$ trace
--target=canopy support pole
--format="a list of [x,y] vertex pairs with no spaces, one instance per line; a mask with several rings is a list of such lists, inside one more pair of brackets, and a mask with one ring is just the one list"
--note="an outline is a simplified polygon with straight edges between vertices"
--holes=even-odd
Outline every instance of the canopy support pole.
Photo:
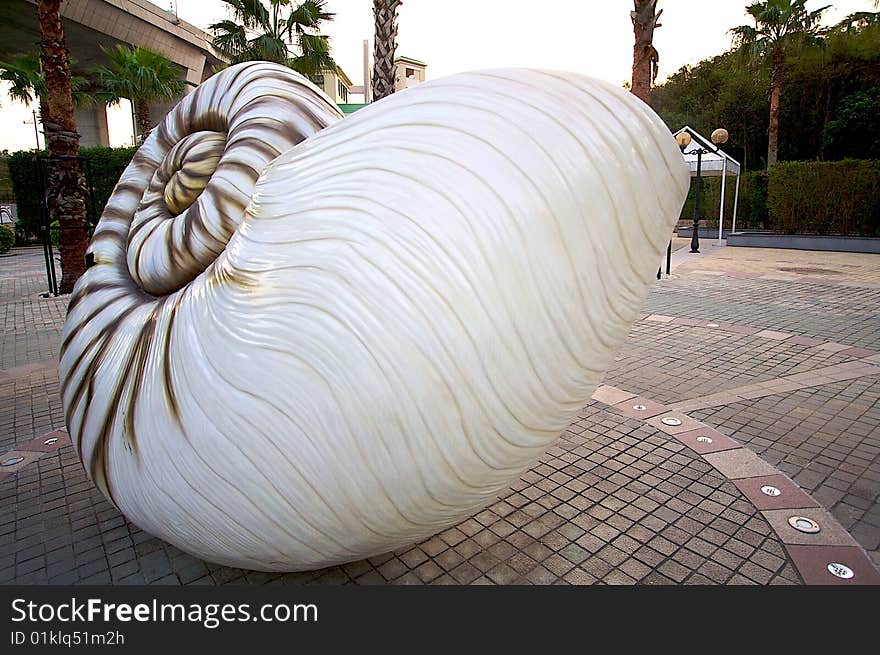
[[723,164],[721,186],[721,193],[719,213],[718,240],[718,244],[720,247],[722,240],[723,221],[725,198],[725,187],[727,168],[727,158],[723,157]]
[[736,231],[736,219],[738,203],[738,198],[740,182],[740,174],[737,174],[736,178],[735,193],[733,212],[731,233]]

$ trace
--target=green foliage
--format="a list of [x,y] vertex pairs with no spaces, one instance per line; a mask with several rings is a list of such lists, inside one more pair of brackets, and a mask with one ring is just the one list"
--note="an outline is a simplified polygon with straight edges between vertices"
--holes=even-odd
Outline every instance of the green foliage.
[[[35,160],[37,156],[46,155],[46,151],[21,151],[12,154],[8,160],[9,171],[16,200],[18,213],[17,227],[25,238],[38,238],[40,234],[39,200],[42,193],[39,185]],[[119,178],[136,151],[136,148],[120,148],[93,147],[80,149],[80,155],[88,160],[90,169],[90,179],[94,206],[88,214],[93,223],[97,221]]]
[[9,252],[15,242],[15,234],[12,228],[6,225],[0,225],[0,255]]
[[[740,180],[740,190],[736,210],[736,229],[763,229],[768,227],[768,215],[766,202],[767,184],[767,173],[762,170],[743,174]],[[705,227],[713,226],[717,227],[721,192],[721,182],[720,177],[703,178],[700,205],[700,223]],[[724,228],[729,230],[732,226],[735,196],[735,178],[728,177],[725,187]],[[696,184],[693,179],[687,199],[681,213],[681,217],[687,226],[693,215]]]
[[[786,59],[786,72],[781,91],[780,160],[806,160],[824,157],[832,158],[863,157],[863,144],[848,138],[833,153],[822,150],[826,123],[841,119],[840,111],[843,100],[858,92],[875,93],[880,86],[880,22],[868,22],[846,30],[834,30],[827,34],[823,46],[808,45]],[[723,148],[744,165],[744,170],[757,170],[766,166],[769,120],[769,67],[764,63],[755,67],[745,66],[739,53],[732,51],[704,61],[693,67],[684,67],[651,92],[653,107],[673,131],[687,124],[707,136],[717,127],[722,126],[729,130],[730,140]]]
[[131,48],[121,45],[109,49],[101,48],[109,61],[109,65],[95,70],[104,91],[110,96],[112,102],[125,98],[133,102],[140,100],[150,101],[175,99],[183,92],[183,83],[179,78],[179,71],[167,58],[162,55],[141,47]]
[[880,114],[880,87],[855,92],[842,99],[837,109],[835,119],[824,125],[822,149],[824,156],[829,159],[837,159],[847,155],[869,159],[880,159],[880,123],[877,119]]
[[673,131],[687,124],[708,137],[716,127],[723,126],[729,131],[730,139],[723,149],[748,169],[762,168],[767,150],[767,131],[769,108],[766,90],[769,84],[769,74],[766,67],[751,68],[742,65],[735,53],[727,53],[702,62],[696,67],[685,66],[661,85],[652,90],[652,106]]
[[11,180],[9,175],[8,162],[8,155],[0,156],[0,201],[5,201],[6,197],[11,197],[13,192]]
[[55,220],[50,223],[50,242],[54,247],[58,247],[60,244],[60,225],[59,221]]
[[833,162],[786,162],[770,167],[767,197],[771,229],[787,234],[827,234],[880,236],[880,160],[844,160]]
[[810,12],[806,7],[806,0],[765,0],[747,5],[746,11],[754,21],[755,25],[745,25],[732,28],[730,31],[734,38],[734,46],[755,59],[763,59],[777,48],[790,50],[808,44],[815,43],[821,32],[819,25],[822,14],[830,7],[830,4]]
[[[0,79],[9,83],[7,92],[10,97],[21,102],[29,104],[37,100],[42,107],[46,90],[45,77],[42,70],[42,65],[38,54],[34,53],[15,55],[9,62],[0,62]],[[104,96],[95,86],[94,81],[87,76],[72,70],[70,82],[74,107],[79,108],[92,106],[104,100]],[[70,60],[71,68],[76,67],[76,61]]]
[[[257,60],[270,61],[286,65],[312,79],[326,71],[336,71],[338,67],[332,57],[329,38],[319,33],[321,22],[332,20],[335,14],[326,11],[326,0],[306,0],[295,5],[289,0],[268,0],[268,7],[260,0],[223,0],[234,16],[234,20],[224,20],[209,26],[214,35],[213,45],[233,63]],[[288,43],[296,40],[296,52],[291,53]]]

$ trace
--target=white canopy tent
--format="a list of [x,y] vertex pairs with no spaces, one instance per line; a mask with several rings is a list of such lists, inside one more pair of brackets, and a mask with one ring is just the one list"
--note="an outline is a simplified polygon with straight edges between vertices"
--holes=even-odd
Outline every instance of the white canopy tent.
[[697,175],[698,154],[694,151],[701,149],[709,151],[701,155],[700,170],[701,176],[711,177],[722,176],[719,213],[718,240],[722,240],[723,221],[725,197],[725,182],[728,175],[736,175],[736,183],[731,231],[735,231],[741,168],[740,164],[708,139],[704,137],[691,127],[686,125],[675,132],[674,137],[686,131],[691,137],[691,142],[683,151],[683,157],[689,166],[692,178]]

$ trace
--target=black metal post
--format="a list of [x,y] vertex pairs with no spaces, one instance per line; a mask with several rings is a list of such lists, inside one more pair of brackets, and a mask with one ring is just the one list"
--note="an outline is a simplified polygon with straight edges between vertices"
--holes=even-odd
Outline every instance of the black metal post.
[[46,295],[58,296],[57,280],[54,259],[54,254],[51,242],[51,231],[46,198],[46,181],[42,166],[43,158],[37,157],[34,161],[36,169],[38,184],[40,191],[39,213],[40,215],[40,229],[42,234],[44,259],[46,267],[48,291]]
[[670,239],[667,247],[666,270],[667,277],[671,274],[671,254],[672,250],[671,247],[672,243]]
[[701,187],[701,158],[703,153],[708,152],[701,148],[695,150],[698,155],[696,177],[696,194],[694,208],[691,247],[690,253],[699,253],[699,238],[698,233]]

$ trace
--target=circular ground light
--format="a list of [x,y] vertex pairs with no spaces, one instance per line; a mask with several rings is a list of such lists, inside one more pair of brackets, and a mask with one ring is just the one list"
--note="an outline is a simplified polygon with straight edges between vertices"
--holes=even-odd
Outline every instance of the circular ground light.
[[53,437],[48,439],[47,438],[44,442],[43,441],[44,445],[51,445],[55,444],[58,440],[58,438]]
[[661,419],[662,423],[668,426],[678,426],[682,425],[682,421],[680,419],[673,417],[665,417]]
[[719,327],[719,324],[717,323],[711,322],[706,324],[706,326],[711,328],[715,328]]
[[23,461],[25,457],[17,456],[15,457],[9,457],[1,461],[0,462],[0,466],[8,467],[13,466]]
[[641,404],[637,404],[632,406],[633,409],[637,411],[644,411],[648,408],[644,405]]
[[827,565],[827,570],[833,575],[839,578],[846,579],[850,579],[854,577],[854,572],[847,566],[840,563],[832,562]]
[[768,496],[775,497],[781,495],[781,491],[774,486],[770,485],[765,485],[761,487],[761,492]]
[[696,437],[696,441],[702,443],[710,444],[714,442],[713,441],[710,437],[702,436],[698,436],[700,437]]
[[793,516],[788,519],[788,523],[795,529],[801,532],[809,534],[814,534],[820,532],[820,526],[813,520],[809,518],[800,516]]

